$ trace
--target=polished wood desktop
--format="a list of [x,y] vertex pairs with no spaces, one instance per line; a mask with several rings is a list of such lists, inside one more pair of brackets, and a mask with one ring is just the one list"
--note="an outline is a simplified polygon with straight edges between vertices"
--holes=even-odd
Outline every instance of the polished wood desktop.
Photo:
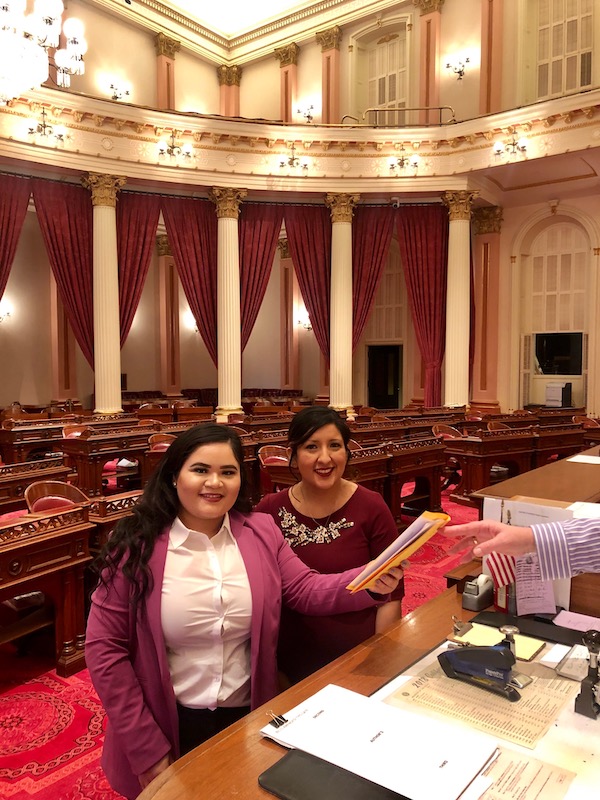
[[201,797],[214,798],[235,798],[239,800],[266,800],[272,796],[258,786],[258,775],[286,754],[284,749],[261,736],[260,730],[269,720],[268,711],[283,715],[290,709],[328,684],[333,683],[366,695],[372,693],[439,644],[451,631],[453,613],[466,622],[474,613],[461,609],[461,598],[453,587],[409,614],[384,634],[376,635],[251,713],[247,717],[206,742],[168,768],[139,796],[139,800],[195,800]]
[[66,481],[71,472],[70,467],[65,464],[62,457],[58,454],[53,457],[32,461],[19,462],[12,464],[4,464],[0,466],[0,514],[8,513],[26,508],[24,496],[25,490],[31,483],[42,480]]

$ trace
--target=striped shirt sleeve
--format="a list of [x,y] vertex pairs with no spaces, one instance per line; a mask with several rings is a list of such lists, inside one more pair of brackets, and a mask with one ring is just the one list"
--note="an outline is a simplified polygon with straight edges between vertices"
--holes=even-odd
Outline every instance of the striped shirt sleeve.
[[575,519],[567,521],[546,523],[532,526],[540,565],[541,577],[545,580],[570,577],[584,572],[600,572],[600,519]]

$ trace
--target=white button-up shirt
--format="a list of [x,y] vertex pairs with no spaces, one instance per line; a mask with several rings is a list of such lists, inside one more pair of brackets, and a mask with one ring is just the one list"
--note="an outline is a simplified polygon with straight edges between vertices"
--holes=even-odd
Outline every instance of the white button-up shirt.
[[226,513],[221,530],[211,538],[200,532],[189,530],[177,517],[171,528],[162,589],[161,618],[173,687],[178,702],[185,707],[214,709],[218,706],[236,707],[250,705],[250,641],[252,601],[248,577],[243,560],[230,528],[229,517]]

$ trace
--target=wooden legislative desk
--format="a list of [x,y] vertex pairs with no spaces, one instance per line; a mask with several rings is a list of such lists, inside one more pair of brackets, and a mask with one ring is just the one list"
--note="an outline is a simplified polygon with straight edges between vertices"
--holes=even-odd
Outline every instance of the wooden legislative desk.
[[40,515],[31,515],[0,525],[0,603],[31,592],[42,592],[51,601],[52,607],[47,605],[0,628],[0,641],[9,641],[54,623],[57,674],[67,677],[84,668],[85,617],[84,570],[90,561],[89,546],[89,535],[93,525],[89,521],[87,507],[78,507]]
[[65,481],[72,470],[64,463],[62,456],[57,456],[35,461],[29,461],[0,465],[0,513],[7,513],[25,508],[24,492],[28,485],[38,480],[50,480]]
[[562,424],[544,424],[533,428],[535,434],[534,449],[532,464],[534,468],[541,467],[548,463],[556,457],[560,459],[577,453],[585,448],[584,430],[580,424],[564,423]]
[[286,752],[283,748],[263,738],[259,731],[269,720],[268,711],[284,714],[290,709],[328,684],[333,683],[368,696],[443,641],[451,630],[453,613],[466,622],[474,613],[461,609],[461,597],[451,588],[408,615],[384,634],[376,635],[251,713],[247,717],[209,740],[176,762],[161,775],[139,796],[139,800],[194,800],[200,798],[234,798],[238,800],[268,800],[274,796],[258,787],[258,775],[281,758]]

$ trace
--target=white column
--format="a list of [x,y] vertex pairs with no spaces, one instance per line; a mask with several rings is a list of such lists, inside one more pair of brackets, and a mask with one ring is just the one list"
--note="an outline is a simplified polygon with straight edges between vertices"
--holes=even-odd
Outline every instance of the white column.
[[93,217],[93,292],[94,338],[95,406],[95,413],[110,414],[122,411],[118,269],[116,218],[116,197],[118,189],[126,183],[125,177],[89,173],[82,183],[92,191]]
[[471,203],[478,193],[468,191],[444,192],[442,199],[449,209],[448,271],[447,280],[445,367],[444,406],[460,406],[469,404],[469,345],[470,323],[470,227]]
[[217,421],[226,422],[229,414],[242,412],[241,399],[241,338],[239,249],[238,222],[240,201],[246,196],[247,190],[216,188],[211,189],[210,196],[217,206],[218,226],[217,278],[217,346],[218,368],[218,403],[215,413]]
[[331,208],[332,232],[330,302],[330,406],[339,411],[345,410],[351,417],[354,412],[352,397],[352,326],[353,318],[352,295],[352,218],[354,208],[359,199],[359,195],[335,194],[327,194],[326,203]]

